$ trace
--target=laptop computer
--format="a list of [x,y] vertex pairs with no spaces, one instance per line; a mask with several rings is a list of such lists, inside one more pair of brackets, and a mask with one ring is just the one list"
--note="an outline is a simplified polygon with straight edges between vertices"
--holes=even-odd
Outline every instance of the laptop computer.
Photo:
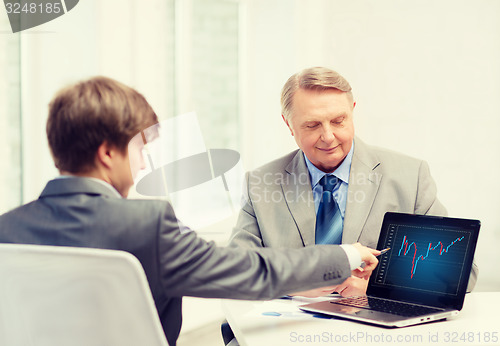
[[391,249],[379,256],[379,264],[372,273],[368,285],[366,297],[343,298],[304,305],[299,308],[305,311],[325,314],[387,327],[403,327],[447,318],[458,314],[462,307],[470,274],[481,221],[475,220],[407,214],[389,212],[385,214],[377,249]]

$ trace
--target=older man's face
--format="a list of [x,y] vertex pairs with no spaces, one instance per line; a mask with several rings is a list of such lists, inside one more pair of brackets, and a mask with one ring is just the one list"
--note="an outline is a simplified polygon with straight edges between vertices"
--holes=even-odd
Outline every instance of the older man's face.
[[300,89],[295,93],[293,100],[292,114],[286,122],[299,147],[317,168],[325,172],[332,172],[340,165],[351,149],[354,136],[354,129],[352,116],[355,103],[351,101],[345,92],[334,90],[320,91]]

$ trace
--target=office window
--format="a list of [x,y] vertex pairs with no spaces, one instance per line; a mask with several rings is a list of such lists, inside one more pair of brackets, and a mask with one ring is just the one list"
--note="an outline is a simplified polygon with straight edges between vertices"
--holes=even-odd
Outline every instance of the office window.
[[178,115],[184,111],[196,111],[200,125],[207,147],[212,148],[231,148],[237,150],[239,146],[239,85],[240,81],[239,68],[239,22],[240,2],[232,0],[191,0],[184,10],[177,12],[176,21],[184,24],[178,25],[176,35],[177,39],[176,46],[179,61],[176,63],[185,66],[179,72],[177,90],[180,107]]
[[[240,54],[239,47],[241,2],[232,0],[185,0],[175,2],[175,77],[174,96],[176,104],[175,115],[185,115],[174,120],[169,118],[162,128],[172,130],[163,136],[168,139],[168,144],[159,144],[156,153],[160,156],[154,158],[155,167],[162,167],[179,159],[179,166],[194,159],[195,155],[203,153],[210,149],[230,149],[234,151],[209,158],[211,179],[191,184],[177,184],[189,174],[197,175],[194,171],[178,171],[172,181],[164,184],[177,215],[184,224],[203,233],[218,234],[219,238],[226,239],[227,235],[222,230],[230,230],[230,226],[220,227],[219,223],[226,221],[238,211],[241,189],[239,185],[241,162],[238,153],[241,147],[240,118]],[[215,175],[219,164],[228,166],[223,175]],[[177,185],[184,187],[178,190],[172,187]],[[162,180],[154,183],[162,186]],[[188,167],[188,169],[195,170],[200,168]],[[195,118],[191,112],[197,113]]]
[[[33,70],[39,68],[38,61],[56,61],[59,47],[64,47],[65,35],[54,36],[54,54],[32,39],[24,41],[24,52],[19,51],[22,35],[15,35],[7,31],[1,32],[0,53],[0,113],[2,173],[0,177],[0,214],[36,197],[49,177],[46,170],[35,172],[34,168],[23,172],[23,155],[25,165],[38,155],[37,148],[47,145],[36,136],[22,152],[22,129],[40,128],[42,120],[35,124],[30,121],[31,111],[23,117],[21,100],[30,103],[34,85],[48,85],[55,90],[55,80],[67,81],[85,78],[91,75],[102,74],[127,82],[138,87],[152,103],[161,120],[195,110],[206,148],[226,148],[240,151],[241,134],[240,127],[240,58],[239,50],[240,2],[236,0],[205,0],[161,1],[157,0],[155,6],[143,7],[138,6],[118,17],[115,24],[111,23],[109,14],[116,2],[107,5],[96,2],[95,9],[100,15],[97,19],[98,29],[84,35],[89,38],[98,33],[100,40],[83,40],[80,45],[86,48],[82,51],[68,51],[65,59],[72,61],[89,61],[76,73],[59,70],[49,81],[44,73],[30,76],[24,71],[29,89],[21,90],[21,66],[21,60],[26,61]],[[71,33],[75,26],[61,20],[58,27],[61,33]],[[10,29],[7,16],[0,16],[1,29]],[[47,97],[34,103],[36,108],[46,107]],[[41,52],[43,59],[28,55],[29,51]],[[162,33],[157,35],[151,35],[151,25]],[[120,21],[130,22],[131,26],[119,26]],[[116,42],[112,46],[104,44],[114,38]]]
[[[0,73],[2,77],[0,80],[0,136],[0,169],[2,173],[0,175],[0,214],[5,212],[17,206],[21,203],[21,171],[21,123],[20,100],[20,36],[3,30],[0,34]],[[0,16],[0,28],[10,29],[10,25],[7,16]]]

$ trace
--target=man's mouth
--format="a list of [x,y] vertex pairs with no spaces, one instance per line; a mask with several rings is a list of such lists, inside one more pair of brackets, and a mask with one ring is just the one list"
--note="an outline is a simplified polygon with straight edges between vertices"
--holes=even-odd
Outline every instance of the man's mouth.
[[316,148],[319,150],[326,153],[330,153],[336,150],[340,145],[340,144],[336,146],[331,148]]

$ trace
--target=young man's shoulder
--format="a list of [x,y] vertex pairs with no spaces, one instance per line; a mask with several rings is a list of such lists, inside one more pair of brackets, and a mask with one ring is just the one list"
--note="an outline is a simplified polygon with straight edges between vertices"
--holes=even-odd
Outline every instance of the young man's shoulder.
[[103,198],[101,203],[102,209],[107,210],[107,212],[114,215],[119,218],[123,218],[123,220],[132,219],[157,219],[166,213],[173,213],[172,205],[167,201],[156,199],[137,199],[133,198],[129,199],[121,198],[123,199]]

